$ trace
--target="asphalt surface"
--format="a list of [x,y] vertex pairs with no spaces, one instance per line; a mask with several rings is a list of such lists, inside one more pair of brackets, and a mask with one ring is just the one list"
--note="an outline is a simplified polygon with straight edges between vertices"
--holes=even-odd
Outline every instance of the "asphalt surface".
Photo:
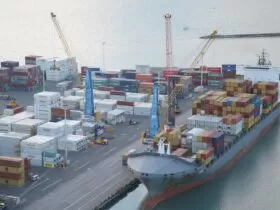
[[[145,148],[140,142],[139,138],[142,131],[147,129],[149,125],[149,117],[133,116],[133,119],[140,123],[134,126],[129,126],[128,123],[117,125],[115,128],[115,138],[109,141],[109,145],[103,146],[99,145],[80,152],[68,152],[68,158],[70,161],[70,166],[66,168],[57,168],[49,169],[38,167],[33,167],[32,171],[40,175],[40,180],[36,182],[27,184],[21,188],[14,188],[6,186],[1,186],[0,193],[4,193],[8,195],[20,196],[23,202],[20,209],[29,210],[35,210],[39,209],[43,210],[82,209],[92,209],[100,202],[106,198],[111,194],[119,187],[133,178],[122,165],[121,160],[121,155],[131,149],[136,149],[141,150]],[[190,109],[192,100],[188,101],[184,100],[179,102],[183,113],[176,118],[176,126],[185,123],[187,118],[191,113]],[[24,106],[29,105],[33,105],[33,93],[21,92],[10,92],[9,94],[16,97],[19,104]],[[51,83],[47,86],[47,90],[55,90],[55,84]],[[4,107],[7,102],[0,101],[0,111]]]

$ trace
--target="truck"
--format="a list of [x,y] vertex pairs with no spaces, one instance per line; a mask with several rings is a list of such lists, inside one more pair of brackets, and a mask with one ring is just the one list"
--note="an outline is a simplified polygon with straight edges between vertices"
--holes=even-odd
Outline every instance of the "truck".
[[21,202],[20,197],[15,196],[11,196],[2,194],[0,194],[0,208],[1,210],[8,209],[13,209],[20,206]]

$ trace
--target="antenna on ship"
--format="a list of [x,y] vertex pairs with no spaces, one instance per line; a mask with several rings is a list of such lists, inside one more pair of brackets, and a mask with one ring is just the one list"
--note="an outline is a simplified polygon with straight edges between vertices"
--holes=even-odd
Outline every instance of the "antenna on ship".
[[266,49],[262,49],[261,53],[262,54],[258,55],[258,60],[257,64],[260,66],[263,66],[272,65],[271,61],[268,59],[268,53],[264,50]]

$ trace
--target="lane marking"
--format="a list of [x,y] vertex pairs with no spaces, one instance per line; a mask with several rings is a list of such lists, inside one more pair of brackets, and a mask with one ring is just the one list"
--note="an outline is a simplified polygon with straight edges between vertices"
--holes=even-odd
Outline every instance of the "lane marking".
[[46,187],[40,190],[43,192],[44,192],[48,189],[62,181],[61,177],[60,179],[57,180],[51,184]]
[[114,147],[112,148],[106,152],[102,154],[104,155],[102,156],[104,156],[117,149],[115,148],[117,147]]
[[26,195],[26,194],[40,185],[45,183],[49,181],[51,179],[47,178],[43,180],[38,182],[39,183],[35,183],[34,181],[34,185],[30,185],[25,191],[20,194],[20,197],[22,197]]
[[70,162],[70,166],[72,166],[77,165],[80,161],[79,160],[75,160],[72,164]]
[[121,161],[117,159],[117,160],[114,161],[107,165],[107,167],[111,168],[112,166]]
[[129,139],[128,140],[129,142],[134,140],[137,135],[136,134],[134,135]]
[[[114,179],[122,173],[123,172],[119,172],[117,173],[104,182],[102,184],[95,187],[90,191],[74,201],[73,203],[65,207],[64,210],[68,209],[74,206],[80,202],[82,200],[95,191],[96,191],[101,188]],[[102,191],[104,192],[103,189]]]
[[78,171],[79,170],[90,164],[90,161],[87,161],[86,163],[74,169],[74,171]]

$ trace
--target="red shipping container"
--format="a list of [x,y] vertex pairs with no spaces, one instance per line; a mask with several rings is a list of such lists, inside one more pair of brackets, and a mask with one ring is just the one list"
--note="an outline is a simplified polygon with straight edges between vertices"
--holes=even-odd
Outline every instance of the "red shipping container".
[[115,95],[124,96],[126,95],[126,92],[122,91],[115,90],[111,90],[110,93],[111,95]]
[[17,114],[24,111],[24,107],[17,107],[13,109],[13,114]]
[[4,179],[13,180],[18,180],[22,179],[22,174],[20,173],[14,173],[4,172],[0,172],[0,178]]
[[114,87],[113,87],[102,86],[98,88],[98,90],[103,91],[111,91],[115,89]]
[[178,75],[179,73],[179,71],[177,70],[166,70],[163,72],[163,76],[166,77],[170,75]]
[[153,75],[151,74],[136,74],[136,80],[140,81],[141,82],[153,82]]
[[221,73],[222,71],[221,67],[206,67],[206,71],[213,73]]
[[152,83],[145,82],[141,82],[139,86],[139,87],[152,88],[154,84]]
[[134,106],[134,102],[124,101],[117,101],[117,105],[130,106]]
[[[65,113],[65,109],[61,107],[62,108],[58,107],[54,107],[52,108],[51,109],[51,115],[57,117],[63,117],[64,119]],[[66,118],[69,118],[70,116],[70,109],[66,109]]]

